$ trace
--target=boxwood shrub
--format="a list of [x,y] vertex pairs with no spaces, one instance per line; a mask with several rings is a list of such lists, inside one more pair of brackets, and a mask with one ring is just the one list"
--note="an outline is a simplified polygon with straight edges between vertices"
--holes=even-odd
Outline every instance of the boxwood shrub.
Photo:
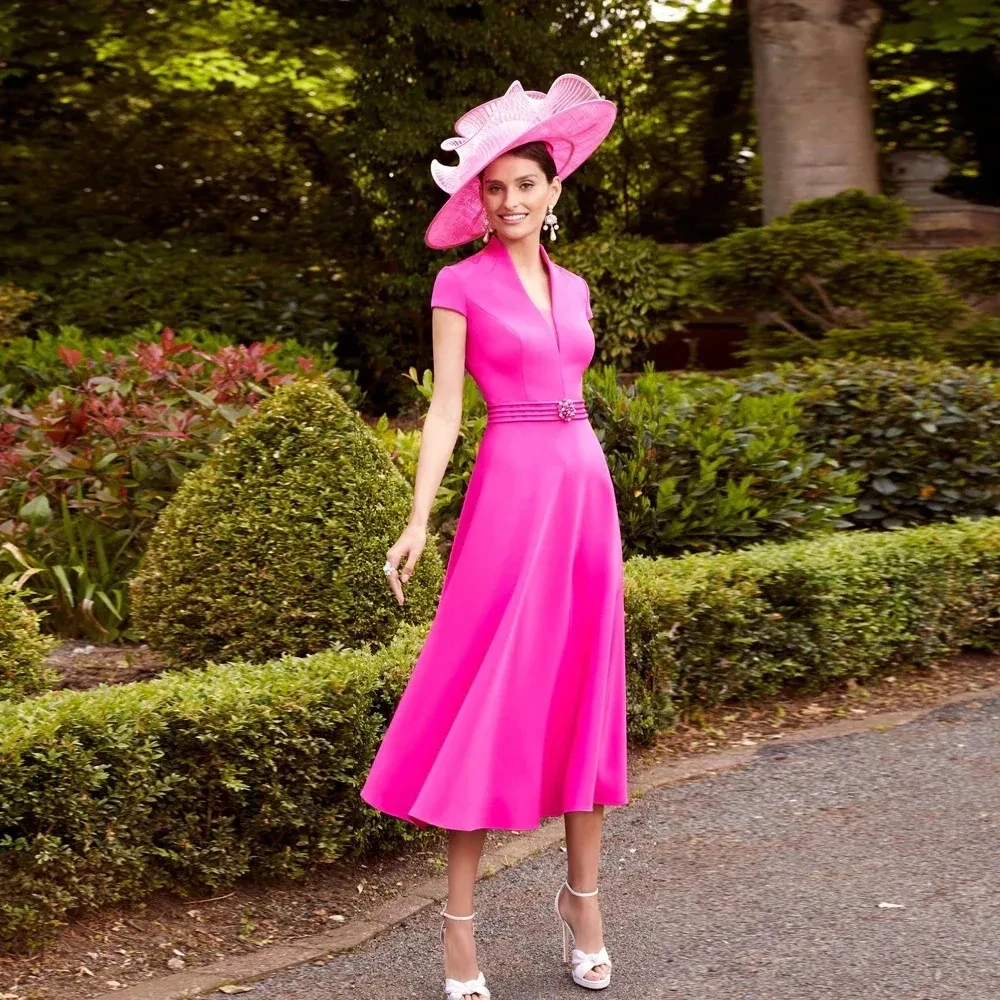
[[416,627],[405,626],[393,643],[380,651],[335,649],[306,658],[283,658],[260,666],[243,662],[165,674],[152,681],[58,694],[0,707],[0,951],[41,944],[68,913],[139,898],[158,889],[224,885],[245,874],[296,875],[311,861],[330,861],[375,848],[388,848],[422,835],[415,828],[369,809],[358,794],[386,723],[386,707],[398,700],[402,675],[399,665],[412,663],[424,637]]
[[238,657],[261,662],[277,655],[317,653],[336,642],[387,642],[402,621],[419,622],[431,618],[442,582],[442,564],[431,536],[407,588],[405,604],[398,606],[381,573],[385,554],[407,522],[413,493],[371,431],[337,392],[319,380],[301,380],[281,387],[252,414],[242,420],[203,465],[187,476],[159,519],[131,588],[134,620],[151,645],[183,665]]
[[843,532],[830,537],[777,545],[764,543],[731,553],[690,555],[675,559],[636,557],[626,563],[626,591],[630,618],[628,634],[635,670],[658,675],[664,687],[660,712],[766,694],[786,688],[818,690],[849,678],[860,679],[929,665],[968,646],[988,650],[1000,649],[1000,518],[990,518],[887,532]]
[[898,527],[968,516],[1000,514],[1000,373],[988,367],[974,368],[926,361],[842,360],[778,366],[774,371],[743,377],[735,382],[740,390],[751,395],[798,392],[802,416],[802,432],[812,449],[863,475],[862,491],[857,498],[857,510],[844,516],[854,524],[866,527]]
[[[259,666],[243,661],[167,674],[150,681],[0,705],[0,950],[40,944],[72,912],[142,897],[162,887],[185,891],[225,885],[244,875],[299,875],[310,862],[352,857],[432,835],[370,809],[358,796],[368,768],[427,634],[427,624],[402,626],[386,647],[336,648],[304,658],[284,657]],[[634,744],[650,740],[683,708],[796,687],[810,689],[925,665],[966,647],[1000,648],[1000,518],[893,532],[851,532],[783,545],[763,544],[733,553],[692,555],[676,559],[637,557],[627,561],[625,584],[629,736]]]
[[43,666],[43,658],[55,642],[40,632],[40,616],[28,608],[13,591],[10,586],[4,585],[0,587],[0,701],[15,699],[35,694],[51,686],[55,679],[55,673]]

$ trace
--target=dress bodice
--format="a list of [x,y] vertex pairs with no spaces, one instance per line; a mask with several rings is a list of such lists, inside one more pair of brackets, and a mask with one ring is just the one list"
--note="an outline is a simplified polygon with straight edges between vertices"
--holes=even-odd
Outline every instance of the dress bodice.
[[588,284],[584,279],[551,261],[543,246],[539,248],[550,277],[552,324],[527,293],[505,245],[495,236],[481,251],[438,272],[432,295],[431,306],[453,309],[467,318],[466,368],[480,388],[487,403],[582,397],[582,377],[595,352],[595,339],[589,322],[592,317]]

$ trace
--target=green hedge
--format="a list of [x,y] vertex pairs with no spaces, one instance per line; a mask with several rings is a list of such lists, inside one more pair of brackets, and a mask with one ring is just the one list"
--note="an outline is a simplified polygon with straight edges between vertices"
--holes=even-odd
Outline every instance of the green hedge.
[[865,678],[931,664],[966,647],[1000,649],[1000,517],[888,532],[843,532],[828,538],[777,545],[761,545],[730,553],[666,559],[633,558],[626,564],[626,591],[630,617],[628,637],[638,670],[656,670],[667,682],[673,709],[773,693],[790,686],[817,691],[848,678]]
[[781,365],[771,372],[741,377],[735,381],[740,391],[753,395],[795,392],[802,412],[801,431],[810,448],[863,475],[862,491],[857,498],[857,509],[845,517],[861,527],[900,527],[967,516],[992,516],[1000,513],[1000,374],[990,368],[965,368],[957,365],[924,361],[865,360],[813,362],[800,366]]
[[8,585],[2,585],[0,589],[0,701],[21,698],[41,692],[51,686],[55,679],[55,673],[43,666],[43,660],[54,641],[40,633],[40,617],[26,606]]
[[296,875],[311,861],[351,857],[368,848],[387,848],[418,835],[413,828],[373,811],[358,796],[386,723],[386,707],[397,700],[403,676],[399,666],[413,662],[424,636],[414,628],[404,628],[392,645],[376,653],[336,649],[304,659],[287,658],[262,665],[239,663],[163,675],[153,681],[58,694],[0,708],[0,948],[22,948],[43,942],[67,913],[139,898],[158,889],[224,885],[245,874]]
[[320,380],[300,380],[278,388],[254,413],[241,420],[206,462],[186,477],[157,522],[131,589],[135,624],[152,646],[184,665],[239,657],[261,662],[277,655],[318,653],[338,640],[350,644],[388,641],[402,621],[418,623],[432,617],[442,583],[442,565],[432,535],[406,589],[406,602],[400,608],[387,585],[382,569],[386,553],[408,521],[413,494],[376,438],[339,394]]
[[[149,682],[53,695],[0,707],[0,948],[39,945],[69,913],[142,897],[154,890],[225,886],[241,875],[298,875],[313,861],[346,858],[428,835],[369,808],[358,796],[367,770],[426,636],[427,624],[404,626],[382,650],[338,648],[301,659],[287,657],[258,666],[242,662],[168,674]],[[733,553],[627,561],[625,582],[629,736],[634,743],[646,742],[688,705],[749,697],[787,687],[818,689],[851,677],[860,679],[931,663],[964,647],[1000,648],[1000,518],[886,533],[849,533],[785,545],[765,544]]]

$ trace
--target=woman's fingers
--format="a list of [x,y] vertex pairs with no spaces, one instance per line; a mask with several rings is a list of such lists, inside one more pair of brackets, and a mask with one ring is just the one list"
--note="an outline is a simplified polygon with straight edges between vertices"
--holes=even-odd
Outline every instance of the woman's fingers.
[[[416,563],[422,552],[424,545],[422,540],[415,541],[411,539],[407,545],[405,534],[387,553],[387,559],[396,569],[391,573],[387,575],[387,580],[399,604],[404,602],[402,584],[407,583],[411,577]],[[405,555],[406,557],[405,565],[401,565]]]
[[398,568],[402,555],[395,547],[388,551],[386,558],[389,563],[396,568],[386,575],[387,581],[398,603],[402,604],[404,600]]
[[411,576],[416,563],[422,551],[422,546],[415,545],[410,551],[406,564],[401,570],[400,575],[402,582],[407,583]]

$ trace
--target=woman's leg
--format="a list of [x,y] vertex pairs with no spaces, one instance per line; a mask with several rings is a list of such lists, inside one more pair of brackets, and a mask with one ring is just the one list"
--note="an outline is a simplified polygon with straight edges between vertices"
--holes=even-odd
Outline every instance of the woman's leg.
[[[568,812],[564,815],[568,868],[567,880],[571,888],[578,892],[591,892],[598,888],[598,878],[604,806],[599,805],[589,812]],[[574,932],[575,946],[588,953],[598,952],[604,943],[598,896],[578,897],[564,890],[559,898],[559,908]],[[596,980],[603,979],[609,971],[607,966],[602,964],[595,967],[585,978]]]
[[[471,831],[449,831],[448,862],[448,882],[449,890],[446,911],[456,916],[466,916],[474,912],[474,888],[480,859],[486,836],[486,829]],[[465,982],[479,975],[472,922],[443,918],[445,927],[444,946],[445,977]]]

